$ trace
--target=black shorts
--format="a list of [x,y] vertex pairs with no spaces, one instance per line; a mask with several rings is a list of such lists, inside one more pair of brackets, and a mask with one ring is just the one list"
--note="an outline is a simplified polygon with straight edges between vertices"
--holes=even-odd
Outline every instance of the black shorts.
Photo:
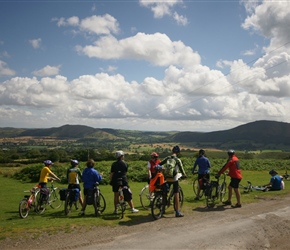
[[[120,185],[120,183],[114,181],[110,184],[112,184],[112,191],[114,192],[118,192]],[[123,181],[122,184],[122,186],[126,186],[129,187],[128,184],[128,182],[127,181]]]
[[239,184],[241,180],[242,179],[232,178],[231,179],[229,186],[231,186],[233,188],[239,188]]
[[176,182],[167,182],[167,183],[169,186],[168,185],[169,189],[172,184],[173,186],[173,191],[174,193],[178,193],[179,191],[179,185],[178,181],[174,181]]

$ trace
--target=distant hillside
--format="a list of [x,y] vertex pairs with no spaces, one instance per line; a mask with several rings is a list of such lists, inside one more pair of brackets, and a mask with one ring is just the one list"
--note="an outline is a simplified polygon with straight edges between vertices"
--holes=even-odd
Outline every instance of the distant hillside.
[[99,142],[118,141],[126,141],[129,143],[151,143],[174,142],[195,147],[210,147],[220,149],[234,148],[238,150],[273,149],[279,149],[287,151],[290,151],[290,124],[281,122],[269,121],[256,121],[227,130],[203,133],[201,132],[155,132],[141,131],[119,130],[103,128],[105,129],[98,129],[82,125],[65,125],[60,127],[44,129],[26,129],[4,128],[0,128],[0,138],[28,136],[37,137],[50,137],[72,139],[76,139],[80,141],[85,141],[87,140]]
[[181,132],[176,134],[172,136],[171,140],[176,142],[185,143],[192,143],[211,146],[218,148],[228,148],[231,146],[236,148],[245,150],[250,149],[272,149],[276,148],[283,149],[290,149],[290,124],[281,122],[269,121],[256,121],[231,129],[222,131],[210,132],[206,133],[188,132]]

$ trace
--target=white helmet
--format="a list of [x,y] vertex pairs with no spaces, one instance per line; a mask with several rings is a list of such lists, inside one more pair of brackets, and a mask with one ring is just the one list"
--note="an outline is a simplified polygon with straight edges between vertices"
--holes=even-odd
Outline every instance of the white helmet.
[[115,153],[116,158],[121,158],[119,157],[124,156],[124,152],[121,150],[117,151]]

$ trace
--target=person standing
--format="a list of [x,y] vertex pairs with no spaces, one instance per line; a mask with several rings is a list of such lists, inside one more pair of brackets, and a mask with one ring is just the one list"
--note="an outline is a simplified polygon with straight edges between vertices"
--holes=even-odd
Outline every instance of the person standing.
[[[129,189],[127,177],[128,166],[126,162],[124,160],[124,152],[120,150],[115,152],[115,156],[117,160],[118,161],[113,162],[110,173],[110,183],[112,186],[112,190],[114,194],[114,205],[115,209],[114,210],[114,214],[118,214],[118,208],[117,208],[119,201],[119,192],[118,194],[119,187],[119,183],[118,179],[121,178],[122,180],[122,186],[127,186]],[[136,213],[140,211],[139,210],[134,208],[134,205],[132,199],[128,202],[128,203],[131,209],[132,213]]]
[[[70,168],[67,169],[67,175],[68,185],[68,189],[78,189],[79,191],[79,200],[81,207],[83,204],[83,202],[81,190],[79,178],[80,179],[82,178],[82,174],[78,166],[79,162],[76,160],[71,160],[71,164]],[[76,209],[78,209],[77,205],[76,204]]]
[[[242,178],[242,174],[240,166],[239,160],[235,154],[235,151],[231,149],[227,152],[228,154],[228,160],[227,162],[218,173],[218,175],[220,175],[226,171],[228,168],[229,170],[229,174],[228,174],[231,178],[230,185],[229,183],[228,190],[228,200],[222,203],[225,205],[231,205],[232,208],[240,208],[241,206],[241,197],[239,188],[239,184]],[[236,196],[237,202],[235,205],[232,205],[231,201],[233,189],[234,191]]]
[[200,148],[198,157],[196,160],[193,166],[192,173],[195,174],[195,170],[198,165],[198,183],[199,183],[198,187],[197,194],[194,200],[199,200],[200,196],[199,198],[201,188],[206,180],[209,180],[210,176],[210,167],[211,167],[209,159],[206,157],[205,156],[205,150],[201,149]]
[[152,152],[151,157],[151,158],[148,162],[148,184],[149,184],[151,179],[155,177],[156,173],[155,166],[157,166],[160,162],[159,158],[158,160],[159,155],[155,152]]
[[[51,160],[46,160],[43,162],[45,166],[42,169],[40,174],[39,185],[42,188],[47,188],[47,184],[48,180],[49,180],[54,178],[59,181],[60,181],[60,178],[55,175],[51,170],[53,163]],[[50,174],[53,177],[53,178],[50,177]]]
[[100,182],[102,179],[102,174],[98,174],[100,173],[95,169],[94,170],[94,165],[95,163],[93,159],[91,159],[87,161],[86,166],[87,166],[84,170],[82,174],[82,178],[84,190],[84,198],[81,212],[80,213],[81,216],[85,215],[85,211],[87,204],[87,196],[89,192],[90,189],[93,189],[96,183],[96,182]]
[[[177,156],[180,152],[180,150],[179,146],[174,146],[172,150],[172,154],[164,159],[158,164],[161,165],[161,166],[165,164],[164,171],[164,175],[166,180],[169,185],[173,185],[174,196],[175,202],[175,217],[183,217],[184,215],[180,212],[179,193],[179,186],[178,179],[177,175],[179,171],[182,173],[183,177],[186,177],[182,162]],[[169,172],[167,171],[170,170]]]

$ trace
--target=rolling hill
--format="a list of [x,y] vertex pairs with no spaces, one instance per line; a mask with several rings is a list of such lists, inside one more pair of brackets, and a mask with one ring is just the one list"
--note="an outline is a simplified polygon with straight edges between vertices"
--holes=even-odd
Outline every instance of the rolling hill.
[[81,141],[88,140],[93,140],[97,142],[120,141],[127,141],[131,143],[150,143],[173,142],[196,147],[211,147],[221,149],[235,148],[241,150],[270,149],[278,149],[288,151],[290,151],[290,124],[288,123],[272,121],[255,121],[228,130],[209,132],[159,132],[137,131],[126,130],[108,129],[107,128],[101,129],[94,128],[82,125],[66,125],[59,127],[41,129],[0,128],[0,138],[32,136],[30,137],[48,137],[72,139],[76,139]]

